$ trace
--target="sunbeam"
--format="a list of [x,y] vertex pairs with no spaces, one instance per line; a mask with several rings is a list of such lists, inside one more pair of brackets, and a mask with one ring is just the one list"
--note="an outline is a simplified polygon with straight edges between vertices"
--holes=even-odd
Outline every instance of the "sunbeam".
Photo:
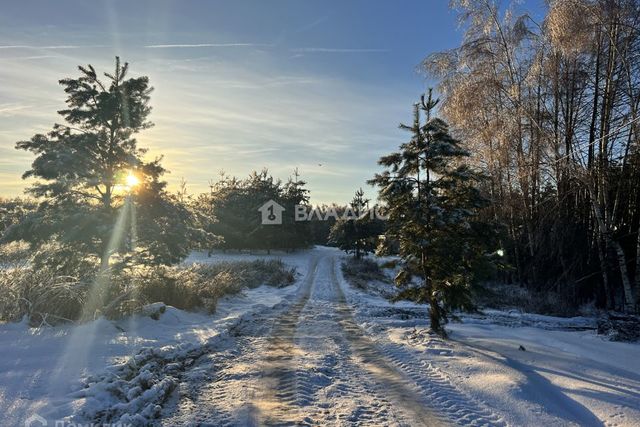
[[359,425],[574,425],[636,427],[640,418],[640,125],[640,0],[473,0],[385,2],[352,1],[28,0],[1,3],[0,27],[0,427],[8,426]]
[[[100,310],[106,304],[111,281],[111,270],[110,261],[113,254],[122,249],[128,238],[128,249],[135,257],[135,250],[137,243],[137,222],[135,204],[131,192],[124,197],[124,203],[120,208],[107,246],[104,252],[99,273],[89,288],[82,312],[81,320],[89,322],[81,326],[68,329],[69,334],[65,348],[57,362],[49,383],[49,391],[52,396],[60,396],[68,393],[68,378],[81,378],[88,365],[96,339],[100,334],[100,330],[105,328],[105,320],[97,319],[103,314]],[[139,180],[132,172],[125,179],[126,186],[130,191],[139,184]],[[131,319],[128,323],[130,334],[135,335],[137,327],[135,319]],[[138,295],[130,295],[135,299]]]

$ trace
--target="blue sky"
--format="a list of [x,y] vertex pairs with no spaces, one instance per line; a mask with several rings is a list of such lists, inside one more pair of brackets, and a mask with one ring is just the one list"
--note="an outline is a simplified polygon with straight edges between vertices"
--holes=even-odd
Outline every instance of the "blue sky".
[[416,66],[428,53],[458,46],[462,35],[447,0],[402,1],[207,1],[179,0],[134,1],[24,0],[3,4],[0,23],[0,196],[19,196],[27,183],[19,179],[34,157],[14,149],[15,142],[49,130],[58,117],[55,111],[63,107],[64,95],[57,81],[64,77],[76,76],[76,65],[91,63],[99,70],[111,71],[115,54],[129,62],[131,75],[148,75],[154,88],[151,119],[157,126],[138,135],[139,145],[150,148],[149,156],[164,155],[163,164],[172,172],[165,177],[173,187],[184,177],[190,192],[205,191],[210,179],[216,179],[220,171],[241,177],[256,169],[268,168],[276,176],[286,179],[297,166],[312,192],[312,202],[347,202],[357,188],[364,187],[372,197],[375,193],[364,182],[377,171],[376,158],[397,148],[406,136],[396,128],[400,121],[410,121],[412,103],[431,83],[416,72]]

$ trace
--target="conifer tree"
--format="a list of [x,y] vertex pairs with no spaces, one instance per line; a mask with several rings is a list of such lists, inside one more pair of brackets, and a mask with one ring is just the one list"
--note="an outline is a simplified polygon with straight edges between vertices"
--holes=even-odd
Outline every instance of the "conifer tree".
[[309,190],[305,188],[306,182],[300,178],[300,174],[297,168],[293,171],[293,175],[284,185],[281,191],[281,204],[285,209],[286,215],[283,216],[283,225],[280,238],[280,243],[284,245],[284,249],[290,250],[308,247],[311,243],[311,224],[307,221],[295,221],[295,217],[294,213],[297,206],[307,206],[309,203]]
[[485,202],[474,185],[481,177],[464,164],[464,160],[469,154],[456,139],[451,136],[446,123],[432,115],[438,101],[433,99],[430,90],[427,98],[414,106],[414,120],[412,126],[400,125],[401,129],[411,132],[411,139],[400,146],[400,151],[383,157],[378,162],[387,169],[369,182],[380,187],[380,197],[388,206],[389,218],[385,238],[387,242],[397,242],[403,266],[396,278],[396,283],[404,289],[399,296],[430,304],[431,329],[442,336],[446,335],[444,327],[449,309],[457,307],[468,307],[471,303],[469,297],[475,259],[481,256],[476,241],[475,213]]
[[329,242],[348,253],[353,253],[356,259],[360,259],[364,255],[374,251],[377,244],[377,238],[382,232],[382,227],[379,220],[372,218],[367,211],[369,207],[369,200],[365,198],[363,190],[359,188],[356,192],[348,208],[346,214],[349,218],[342,218],[335,222],[331,229],[329,236]]
[[281,248],[283,243],[280,235],[283,228],[279,225],[268,225],[262,224],[260,215],[258,215],[258,208],[270,200],[274,201],[281,204],[282,181],[271,176],[266,168],[259,173],[254,171],[249,177],[246,184],[246,197],[244,201],[246,208],[244,215],[250,228],[247,236],[246,247],[254,249],[263,249],[269,252],[273,249]]
[[[220,246],[225,249],[260,249],[269,251],[273,249],[292,250],[308,246],[311,241],[310,225],[306,222],[295,222],[294,217],[295,205],[304,205],[308,203],[308,190],[304,188],[305,182],[300,179],[296,171],[295,176],[285,183],[269,174],[268,170],[264,169],[260,172],[254,171],[244,180],[224,176],[214,185],[210,194],[201,197],[199,203],[201,212],[209,211],[208,215],[216,217],[210,228],[215,234],[220,236],[225,240]],[[285,208],[282,225],[263,225],[258,209],[271,199]],[[208,204],[207,209],[203,208],[203,204]]]
[[[28,192],[42,200],[37,211],[26,218],[8,238],[28,240],[36,244],[52,239],[56,239],[77,253],[102,257],[103,268],[107,266],[111,252],[132,249],[131,241],[135,238],[138,250],[145,253],[143,258],[155,263],[175,262],[187,253],[191,238],[197,234],[186,211],[165,191],[166,183],[159,179],[165,171],[158,158],[149,162],[142,160],[146,150],[138,147],[135,135],[153,125],[148,119],[151,108],[149,104],[152,89],[147,76],[128,78],[128,65],[116,57],[114,72],[100,77],[92,65],[79,67],[80,77],[59,80],[67,96],[67,108],[58,112],[64,120],[64,124],[55,124],[48,134],[37,134],[27,141],[19,141],[15,148],[32,152],[36,157],[29,170],[22,177],[37,179]],[[123,214],[125,210],[132,211],[136,204],[137,218]],[[131,222],[137,219],[138,231],[133,231]],[[131,230],[131,236],[125,236],[122,230]]]

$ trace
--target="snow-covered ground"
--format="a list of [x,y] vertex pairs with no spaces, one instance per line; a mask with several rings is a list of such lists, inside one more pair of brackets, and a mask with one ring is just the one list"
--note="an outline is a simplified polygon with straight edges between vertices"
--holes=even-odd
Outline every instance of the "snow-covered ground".
[[445,406],[456,400],[470,399],[481,402],[510,426],[640,426],[640,345],[608,341],[595,333],[595,319],[580,317],[570,319],[522,313],[488,310],[482,315],[462,315],[459,323],[449,323],[450,341],[445,341],[427,333],[428,323],[424,318],[424,308],[407,302],[390,306],[385,299],[348,288],[348,298],[354,307],[359,324],[373,335],[387,356],[408,372],[417,383],[424,382],[427,386],[437,378],[457,398],[448,400]]
[[[268,255],[296,266],[300,277],[295,285],[284,289],[262,287],[220,301],[215,316],[169,309],[159,320],[138,317],[116,323],[100,320],[81,326],[31,329],[25,324],[0,325],[0,426],[18,426],[35,413],[52,422],[59,419],[145,425],[254,425],[287,423],[309,425],[526,425],[635,426],[640,424],[640,345],[609,342],[589,330],[594,320],[586,318],[564,319],[495,311],[462,318],[462,323],[450,323],[451,341],[444,341],[427,333],[426,307],[404,302],[392,304],[380,297],[350,287],[340,272],[341,253],[326,247],[297,253]],[[233,254],[193,255],[186,262],[206,262],[267,257],[263,255]]]
[[[201,347],[225,332],[245,314],[278,304],[295,290],[293,286],[282,289],[263,286],[221,300],[214,315],[186,312],[170,307],[157,321],[147,317],[134,317],[125,321],[113,322],[102,319],[79,326],[62,326],[51,328],[31,328],[25,323],[0,325],[0,426],[21,426],[30,417],[37,414],[49,420],[59,420],[85,409],[93,410],[97,407],[87,408],[86,399],[77,397],[77,392],[88,378],[101,375],[112,366],[120,365],[134,355],[150,348],[180,349]],[[300,276],[306,275],[307,253],[298,253],[285,256],[289,265],[297,267]],[[215,254],[210,258],[201,253],[194,253],[187,262],[215,262],[222,259]],[[226,260],[247,260],[265,257],[259,255],[237,254],[222,257]],[[102,402],[90,402],[94,405],[109,405],[109,400]],[[282,254],[274,254],[271,258],[283,258]]]

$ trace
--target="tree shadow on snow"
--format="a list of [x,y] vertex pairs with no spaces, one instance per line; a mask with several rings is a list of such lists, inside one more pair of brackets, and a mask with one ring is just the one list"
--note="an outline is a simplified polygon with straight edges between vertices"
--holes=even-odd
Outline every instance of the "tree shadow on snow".
[[[456,341],[468,349],[508,367],[512,368],[526,377],[526,383],[520,385],[519,390],[520,397],[536,405],[542,405],[548,414],[569,422],[580,425],[597,426],[606,426],[603,422],[585,406],[568,396],[562,389],[535,370],[544,370],[516,360],[506,355],[494,352],[493,350],[466,342]],[[560,375],[565,375],[563,373],[548,371]]]

